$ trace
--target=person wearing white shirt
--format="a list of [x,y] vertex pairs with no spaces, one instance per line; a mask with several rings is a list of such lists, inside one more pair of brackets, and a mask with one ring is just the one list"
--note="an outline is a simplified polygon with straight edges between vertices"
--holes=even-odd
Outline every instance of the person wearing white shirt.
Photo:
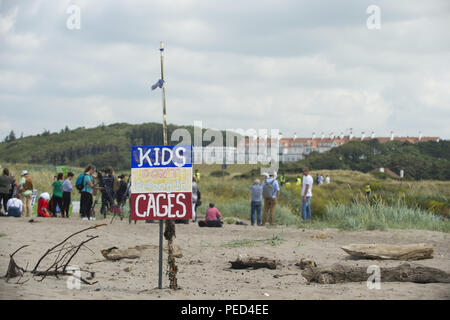
[[328,184],[330,183],[330,177],[327,175],[325,179],[325,183]]
[[302,180],[302,190],[301,194],[302,198],[302,219],[305,220],[310,220],[311,218],[311,211],[310,202],[312,195],[313,179],[311,175],[309,173],[309,169],[304,167],[303,172],[304,176]]
[[8,200],[7,205],[7,216],[21,217],[22,214],[23,204],[21,200],[17,198],[12,198]]

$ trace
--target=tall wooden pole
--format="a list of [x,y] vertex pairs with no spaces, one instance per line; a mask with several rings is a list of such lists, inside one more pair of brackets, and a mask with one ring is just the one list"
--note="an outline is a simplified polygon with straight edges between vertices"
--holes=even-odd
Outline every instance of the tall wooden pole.
[[[177,281],[176,276],[178,269],[175,263],[175,258],[173,254],[173,239],[175,236],[175,223],[171,220],[166,220],[165,225],[164,237],[168,240],[168,253],[169,277],[170,283],[169,287],[172,289],[177,289]],[[168,145],[167,134],[166,109],[165,91],[164,76],[164,44],[161,40],[160,45],[161,69],[162,91],[163,117],[163,135],[164,145]],[[159,273],[160,273],[159,280],[159,288],[162,289],[162,258],[163,238],[162,240],[163,232],[163,220],[160,220],[160,250]]]

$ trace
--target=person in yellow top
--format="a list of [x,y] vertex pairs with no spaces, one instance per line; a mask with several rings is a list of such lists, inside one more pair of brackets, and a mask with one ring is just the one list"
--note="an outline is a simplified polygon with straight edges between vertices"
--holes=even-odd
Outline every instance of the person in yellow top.
[[370,183],[367,183],[366,187],[365,185],[365,192],[368,197],[370,196],[371,192],[371,190]]
[[299,174],[297,177],[296,184],[297,186],[301,186],[302,184],[302,180]]
[[196,170],[195,168],[195,177],[197,181],[197,184],[200,180],[200,173],[197,168]]
[[280,180],[281,186],[284,186],[286,183],[286,179],[284,175],[285,174],[281,174],[280,176]]

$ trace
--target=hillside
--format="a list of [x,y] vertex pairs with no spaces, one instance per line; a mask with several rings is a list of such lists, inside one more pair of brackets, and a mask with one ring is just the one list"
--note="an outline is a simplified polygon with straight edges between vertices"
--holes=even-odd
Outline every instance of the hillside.
[[381,143],[375,139],[364,141],[353,141],[330,150],[324,153],[313,152],[303,160],[296,162],[282,164],[280,170],[289,173],[300,173],[302,167],[308,167],[314,170],[321,170],[325,169],[334,170],[338,169],[345,170],[355,170],[367,173],[378,167],[388,168],[398,174],[400,170],[404,170],[404,175],[406,179],[411,179],[420,180],[424,179],[435,180],[450,180],[450,141],[445,140],[438,142],[430,141],[413,144],[408,142],[392,141]]
[[[110,165],[117,170],[130,169],[130,148],[134,145],[163,145],[162,125],[158,123],[147,123],[136,125],[117,123],[106,126],[102,125],[95,128],[86,129],[83,127],[72,130],[66,127],[58,133],[52,133],[45,131],[41,134],[17,139],[12,133],[0,145],[0,163],[24,163],[44,165],[66,165],[76,167],[83,167],[89,163],[94,163],[99,169]],[[282,163],[280,170],[289,173],[300,173],[302,167],[309,167],[314,170],[348,170],[359,171],[367,173],[378,167],[388,168],[397,174],[403,169],[406,179],[450,180],[450,141],[442,141],[438,142],[430,141],[413,144],[408,142],[392,141],[380,144],[377,139],[362,141],[353,141],[335,148],[324,153],[313,152],[305,160],[289,163]],[[194,139],[194,128],[190,126],[182,126],[168,125],[168,131],[169,143],[178,143],[178,141],[171,142],[170,138],[173,131],[179,128],[186,129]],[[203,142],[204,147],[211,142]]]
[[[95,128],[86,129],[83,127],[72,130],[66,128],[57,133],[51,133],[45,130],[43,134],[21,138],[17,138],[9,136],[0,145],[0,162],[57,165],[65,165],[77,167],[83,167],[92,162],[99,168],[110,166],[118,170],[130,168],[130,148],[134,145],[163,145],[162,123],[147,123],[136,125],[117,123],[106,126],[102,125]],[[188,130],[193,140],[195,129],[191,126],[177,126],[168,124],[168,131],[169,144],[172,132],[179,128]]]

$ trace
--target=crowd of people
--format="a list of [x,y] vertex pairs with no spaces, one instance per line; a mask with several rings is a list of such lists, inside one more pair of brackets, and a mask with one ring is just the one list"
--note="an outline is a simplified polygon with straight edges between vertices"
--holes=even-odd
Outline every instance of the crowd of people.
[[31,204],[32,200],[33,186],[32,180],[27,170],[22,171],[20,180],[16,180],[13,174],[9,170],[8,168],[3,168],[0,178],[0,216],[10,216],[19,217],[23,214],[28,217],[31,217],[32,213],[32,208]]
[[[274,214],[281,188],[279,187],[290,186],[291,183],[287,181],[283,173],[279,176],[280,183],[278,183],[276,172],[269,174],[266,173],[262,184],[259,179],[256,179],[250,187],[251,193],[250,218],[252,226],[265,226],[267,221],[268,221],[270,225],[274,225]],[[301,211],[303,220],[308,221],[311,219],[311,200],[314,181],[307,167],[302,170],[303,176],[299,175],[296,178],[295,184],[301,187],[302,206]],[[317,175],[316,180],[319,185],[323,183],[324,180],[328,185],[330,182],[330,178],[328,175],[324,179],[322,175]],[[263,213],[261,218],[262,207],[263,209]]]
[[[278,178],[276,172],[263,174],[265,177],[262,183],[259,179],[255,179],[252,185],[249,186],[251,195],[250,212],[250,221],[252,226],[264,226],[268,223],[274,226],[274,216],[281,188],[290,185],[283,173]],[[301,186],[301,197],[302,201],[301,214],[304,221],[311,221],[311,202],[314,180],[308,168],[302,169],[302,176],[298,175],[296,179],[296,185]],[[204,220],[198,222],[200,226],[218,227],[224,223],[220,220],[221,216],[219,209],[215,208],[213,203],[210,203],[209,207],[206,212],[206,216]],[[317,184],[330,183],[330,177],[317,174],[316,179]],[[193,182],[193,195],[198,192],[198,185],[195,183],[196,179],[194,175]],[[194,205],[194,212],[198,206]]]
[[[125,202],[129,192],[129,186],[124,175],[114,176],[114,170],[110,167],[102,171],[97,171],[94,165],[89,164],[84,171],[77,179],[74,186],[73,181],[75,176],[73,172],[68,172],[65,177],[63,172],[59,172],[53,179],[51,197],[48,192],[42,192],[38,198],[36,212],[37,216],[48,218],[53,217],[69,218],[70,208],[72,201],[72,194],[76,188],[80,193],[80,215],[82,220],[95,220],[94,201],[94,197],[99,190],[102,196],[100,213],[106,216],[107,210],[121,214],[121,207]],[[32,203],[33,195],[33,182],[27,170],[23,170],[20,179],[16,180],[14,176],[8,168],[4,168],[0,180],[0,216],[25,217],[31,217],[33,213]]]
[[[52,195],[45,191],[39,195],[37,206],[37,215],[41,217],[57,217],[68,218],[72,199],[72,194],[76,188],[80,193],[80,216],[82,220],[95,220],[94,198],[99,191],[101,195],[101,206],[100,213],[106,217],[108,211],[120,214],[121,209],[130,194],[130,186],[123,175],[115,176],[114,170],[110,167],[105,170],[98,171],[94,165],[89,164],[73,185],[75,174],[69,171],[64,178],[64,173],[59,173],[54,177]],[[20,179],[16,180],[8,168],[4,168],[3,173],[0,177],[0,215],[18,217],[23,216],[32,217],[32,206],[33,182],[27,170],[22,171]],[[266,174],[263,183],[257,178],[249,188],[251,193],[250,216],[251,225],[264,226],[268,223],[274,226],[274,214],[281,188],[290,185],[283,173],[277,180],[277,172]],[[301,175],[296,176],[295,184],[301,186],[301,193],[302,205],[301,212],[303,220],[307,221],[311,220],[311,202],[314,180],[311,175],[308,168],[304,168]],[[222,215],[213,203],[209,203],[203,220],[198,221],[199,226],[220,227],[224,224],[221,220]],[[201,205],[201,195],[199,185],[200,173],[197,168],[192,178],[192,221],[197,222],[197,210]],[[315,179],[317,184],[330,183],[330,177],[317,174]],[[176,223],[188,223],[190,220],[181,220]],[[370,195],[370,186],[366,186],[366,192]]]

